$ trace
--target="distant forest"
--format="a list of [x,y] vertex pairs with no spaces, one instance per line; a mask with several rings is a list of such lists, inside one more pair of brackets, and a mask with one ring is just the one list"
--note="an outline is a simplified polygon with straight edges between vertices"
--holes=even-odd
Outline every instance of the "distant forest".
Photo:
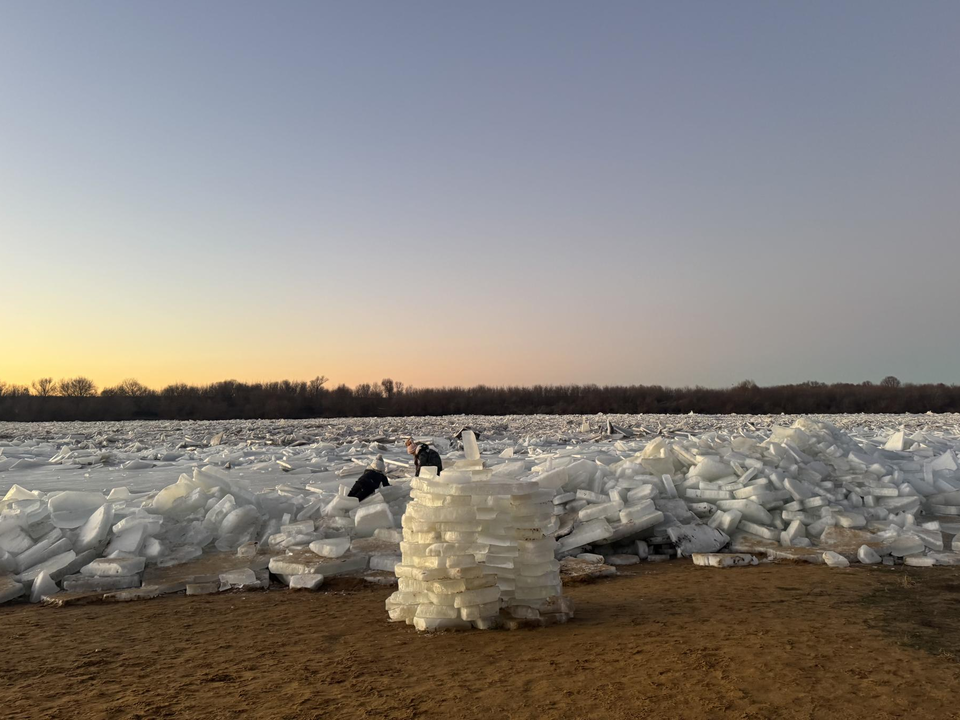
[[196,420],[403,416],[466,414],[489,415],[515,414],[686,413],[722,414],[727,413],[773,414],[782,413],[912,413],[960,411],[960,386],[940,384],[904,384],[891,375],[878,383],[826,384],[817,382],[761,387],[748,380],[726,389],[695,387],[565,385],[561,386],[412,388],[390,379],[350,387],[343,385],[329,388],[327,378],[321,376],[309,381],[246,383],[229,380],[201,386],[174,384],[155,391],[132,379],[100,391],[91,380],[81,377],[56,381],[51,378],[38,379],[29,387],[0,382],[0,420],[13,421],[164,419]]

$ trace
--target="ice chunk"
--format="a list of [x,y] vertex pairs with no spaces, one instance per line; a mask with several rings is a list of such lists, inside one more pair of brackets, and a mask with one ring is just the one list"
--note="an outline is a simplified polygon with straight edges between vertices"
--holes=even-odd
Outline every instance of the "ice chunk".
[[113,553],[120,552],[135,555],[140,552],[147,533],[147,528],[143,525],[136,525],[129,530],[114,536],[106,548],[105,554],[109,555]]
[[564,551],[600,541],[611,536],[614,532],[605,519],[600,518],[584,523],[575,529],[570,534],[558,541],[558,550]]
[[886,442],[883,447],[884,450],[897,452],[901,452],[904,450],[905,442],[905,432],[901,430],[892,435]]
[[253,540],[259,527],[261,520],[260,514],[256,507],[250,506],[245,506],[236,509],[229,513],[222,522],[219,531],[220,537],[215,545],[222,551],[233,551],[244,543]]
[[144,571],[145,563],[144,557],[117,558],[101,558],[93,561],[80,570],[80,574],[86,576],[132,576]]
[[202,523],[202,527],[206,530],[212,533],[216,533],[228,515],[235,510],[237,506],[233,494],[227,494],[212,507],[207,513]]
[[96,593],[129,588],[140,587],[140,576],[86,576],[81,574],[68,576],[63,579],[63,590],[67,592],[87,592]]
[[63,528],[75,528],[84,524],[93,513],[97,509],[106,503],[106,499],[101,493],[73,491],[63,491],[51,497],[48,503],[51,514],[51,520],[56,527]]
[[858,560],[864,564],[878,564],[881,560],[880,555],[868,545],[861,545],[857,552]]
[[736,499],[732,500],[722,500],[717,502],[718,508],[725,511],[734,510],[739,510],[741,514],[742,519],[760,525],[771,525],[773,521],[772,515],[760,505],[751,500],[743,499]]
[[832,551],[827,551],[822,554],[823,562],[830,567],[837,567],[842,568],[849,567],[849,561],[841,555]]
[[345,554],[350,548],[351,542],[349,538],[345,537],[339,538],[331,538],[312,542],[309,546],[311,551],[322,557],[333,558],[338,558]]
[[388,529],[394,527],[394,519],[392,514],[388,505],[383,503],[359,507],[354,517],[355,531],[358,536],[365,537],[372,536],[377,529]]
[[72,549],[71,543],[65,538],[55,539],[55,536],[51,536],[46,540],[39,542],[28,550],[22,553],[16,558],[18,571],[22,572],[39,564],[55,556]]
[[28,534],[19,526],[18,525],[0,535],[0,549],[13,555],[17,555],[30,549],[35,543]]
[[702,480],[713,481],[726,477],[732,474],[732,470],[729,465],[713,457],[706,457],[689,471],[688,476],[694,476],[698,477]]
[[752,555],[744,553],[694,553],[692,557],[694,564],[699,566],[725,568],[728,567],[739,567],[753,565],[757,565],[758,561],[756,557]]
[[370,557],[369,564],[370,570],[377,571],[394,572],[396,565],[401,562],[401,556],[397,555],[374,555]]
[[667,528],[667,533],[677,550],[679,555],[688,557],[695,553],[713,553],[723,548],[729,541],[729,537],[723,532],[705,525],[687,525]]
[[621,504],[610,502],[590,505],[580,510],[578,517],[581,523],[585,523],[595,519],[600,518],[611,520],[617,519],[620,515]]
[[734,509],[723,512],[718,510],[718,511],[723,513],[716,527],[722,532],[729,536],[734,531],[735,531],[742,517],[742,513],[739,510]]
[[59,592],[58,586],[50,577],[47,573],[42,571],[38,575],[34,581],[31,590],[30,602],[35,603],[40,602],[43,598],[51,596]]
[[885,543],[884,548],[888,553],[896,557],[903,557],[923,553],[925,546],[923,542],[917,535],[910,534],[904,534],[897,537],[888,543]]
[[784,489],[788,491],[793,498],[798,501],[805,500],[813,497],[814,493],[801,481],[797,479],[788,477],[783,480]]
[[475,461],[480,460],[480,454],[475,434],[472,430],[462,430],[461,439],[463,446],[466,460],[471,461]]
[[100,544],[105,542],[114,518],[114,506],[110,504],[104,504],[94,512],[78,531],[77,539],[74,545],[75,552],[80,553],[97,548]]
[[290,576],[289,581],[289,588],[292,590],[316,590],[320,588],[324,580],[323,575],[317,574],[299,574]]
[[260,581],[253,570],[249,568],[240,568],[219,574],[220,586],[220,590],[238,589],[242,590],[247,589],[259,589],[262,587]]
[[74,550],[65,550],[65,551],[48,558],[42,562],[34,565],[20,575],[20,581],[27,586],[34,582],[41,572],[45,572],[55,581],[66,574],[65,570],[73,566],[76,556]]

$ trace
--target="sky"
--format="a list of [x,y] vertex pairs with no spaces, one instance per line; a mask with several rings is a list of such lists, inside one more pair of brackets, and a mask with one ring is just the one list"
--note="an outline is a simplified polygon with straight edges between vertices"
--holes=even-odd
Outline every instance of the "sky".
[[857,0],[818,2],[420,2],[64,2],[0,0],[0,380],[26,384],[37,377],[86,375],[104,387],[130,376],[156,388],[172,382],[329,378],[335,385],[395,379],[414,386],[558,383],[701,385],[879,380],[890,373],[907,382],[960,382],[960,2]]

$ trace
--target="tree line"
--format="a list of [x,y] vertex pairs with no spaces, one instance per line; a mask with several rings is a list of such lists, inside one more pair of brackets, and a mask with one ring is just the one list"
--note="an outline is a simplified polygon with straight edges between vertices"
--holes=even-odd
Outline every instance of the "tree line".
[[230,380],[204,385],[171,384],[157,391],[131,379],[100,390],[89,378],[39,379],[29,387],[0,382],[0,420],[15,421],[162,419],[200,420],[404,416],[464,414],[491,415],[513,414],[678,413],[694,412],[708,414],[741,413],[755,414],[960,412],[960,386],[940,384],[905,384],[891,376],[875,382],[829,384],[814,382],[762,387],[748,380],[728,388],[641,386],[556,385],[413,388],[387,378],[378,383],[329,386],[327,377],[319,376],[311,380],[246,383]]

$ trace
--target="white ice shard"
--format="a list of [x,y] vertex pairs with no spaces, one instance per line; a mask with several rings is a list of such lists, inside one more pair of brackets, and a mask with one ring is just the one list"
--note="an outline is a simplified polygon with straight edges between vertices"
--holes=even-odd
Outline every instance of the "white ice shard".
[[461,438],[463,445],[466,460],[471,461],[480,461],[480,454],[475,434],[472,430],[466,429],[462,431]]
[[114,518],[114,505],[107,503],[98,508],[80,528],[74,546],[76,552],[81,553],[95,548],[105,542]]
[[875,564],[880,563],[881,557],[874,549],[867,545],[862,545],[858,550],[857,556],[859,561],[864,564]]
[[35,603],[40,602],[43,598],[55,595],[59,590],[57,585],[46,572],[40,572],[32,584],[31,591],[30,602]]

